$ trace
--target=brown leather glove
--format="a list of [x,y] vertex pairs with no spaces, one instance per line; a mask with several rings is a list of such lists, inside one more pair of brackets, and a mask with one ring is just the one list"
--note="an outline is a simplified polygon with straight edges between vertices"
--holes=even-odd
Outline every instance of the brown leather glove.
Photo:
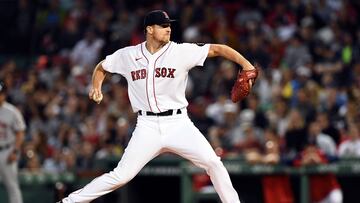
[[[256,68],[252,70],[245,70],[239,71],[237,78],[233,86],[231,93],[231,100],[235,103],[242,100],[247,96],[249,95],[251,88],[254,84],[258,76],[258,69]],[[251,86],[249,82],[251,79],[252,84]]]

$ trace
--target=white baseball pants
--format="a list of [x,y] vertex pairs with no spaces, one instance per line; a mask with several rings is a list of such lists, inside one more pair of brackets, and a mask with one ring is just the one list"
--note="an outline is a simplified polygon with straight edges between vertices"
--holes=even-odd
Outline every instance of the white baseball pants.
[[13,149],[11,146],[10,148],[1,151],[0,154],[0,176],[4,184],[7,191],[9,203],[22,203],[22,196],[19,185],[18,180],[18,164],[16,161],[9,164],[7,161],[7,159],[10,153]]
[[110,192],[124,185],[137,175],[136,174],[151,160],[162,152],[171,152],[179,155],[189,160],[199,167],[204,168],[210,177],[215,189],[223,203],[240,203],[238,195],[233,187],[228,173],[220,159],[215,153],[211,146],[206,139],[187,116],[186,109],[183,109],[182,114],[167,116],[154,116],[138,115],[137,124],[130,141],[120,161],[115,169],[98,177],[81,189],[70,194],[67,198],[63,199],[63,203],[86,203]]

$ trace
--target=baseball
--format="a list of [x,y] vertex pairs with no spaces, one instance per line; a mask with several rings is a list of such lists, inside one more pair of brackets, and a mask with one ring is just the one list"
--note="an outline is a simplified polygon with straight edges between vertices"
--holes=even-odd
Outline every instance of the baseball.
[[96,95],[96,94],[93,96],[93,100],[99,104],[102,100],[103,98],[103,94],[99,93],[101,94]]

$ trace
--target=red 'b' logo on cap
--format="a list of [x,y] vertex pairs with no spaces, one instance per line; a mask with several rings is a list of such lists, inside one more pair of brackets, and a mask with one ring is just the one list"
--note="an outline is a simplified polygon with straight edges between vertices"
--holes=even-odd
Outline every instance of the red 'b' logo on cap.
[[169,18],[168,14],[164,11],[163,12],[164,16],[167,18]]

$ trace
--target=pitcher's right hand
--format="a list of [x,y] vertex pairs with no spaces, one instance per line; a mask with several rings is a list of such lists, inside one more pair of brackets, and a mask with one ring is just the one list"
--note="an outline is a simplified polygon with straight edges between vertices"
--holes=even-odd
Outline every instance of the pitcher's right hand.
[[100,103],[102,100],[103,99],[103,95],[100,89],[95,88],[91,88],[89,92],[89,98],[94,101],[98,104],[100,104]]

